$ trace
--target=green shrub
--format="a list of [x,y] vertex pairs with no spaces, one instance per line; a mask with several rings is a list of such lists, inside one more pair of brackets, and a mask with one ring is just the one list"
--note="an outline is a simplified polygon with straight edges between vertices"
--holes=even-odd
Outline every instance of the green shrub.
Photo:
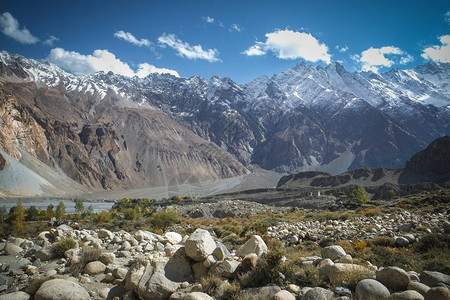
[[203,292],[209,295],[215,295],[218,289],[222,283],[222,279],[217,275],[208,275],[208,276],[201,278],[200,282],[202,287]]
[[165,231],[167,227],[174,225],[180,221],[181,219],[181,215],[177,212],[171,209],[164,209],[153,213],[148,219],[148,221],[153,227],[153,228]]
[[64,257],[64,254],[67,250],[72,249],[77,247],[77,242],[74,240],[70,238],[66,238],[59,241],[53,245],[53,252],[59,257]]
[[319,242],[320,243],[318,243],[321,248],[326,247],[334,244],[334,239],[330,237],[324,237],[326,238],[322,238]]
[[280,285],[284,283],[284,278],[279,275],[287,272],[287,266],[282,262],[282,258],[284,254],[281,250],[276,249],[264,254],[260,257],[254,270],[252,270],[247,273],[240,276],[240,282],[243,287],[257,287],[264,286],[270,283]]
[[355,291],[356,286],[361,280],[369,278],[373,278],[374,272],[369,270],[352,270],[354,271],[346,272],[342,272],[338,274],[337,275],[331,283],[334,286],[344,286],[348,288],[353,291]]
[[368,245],[371,246],[379,246],[390,247],[394,247],[395,243],[395,239],[391,237],[383,236],[378,236],[373,239],[368,241]]
[[316,286],[320,286],[321,282],[318,269],[314,266],[313,265],[309,265],[296,270],[296,271],[293,275],[293,281],[296,285],[303,286],[310,286],[314,287]]
[[450,244],[450,235],[448,234],[429,234],[422,237],[417,244],[416,249],[420,252],[426,252],[433,249],[448,249]]

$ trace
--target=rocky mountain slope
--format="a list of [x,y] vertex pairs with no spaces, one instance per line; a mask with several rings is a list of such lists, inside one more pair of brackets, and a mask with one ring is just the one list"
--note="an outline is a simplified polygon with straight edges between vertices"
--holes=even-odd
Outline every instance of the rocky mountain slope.
[[353,170],[337,175],[333,175],[323,172],[316,172],[312,171],[295,174],[282,177],[278,183],[277,188],[282,189],[331,189],[350,190],[357,186],[363,186],[369,191],[376,194],[376,198],[386,197],[388,190],[393,189],[402,194],[417,192],[423,189],[443,187],[450,187],[450,136],[445,136],[434,141],[425,149],[412,156],[407,162],[403,168],[396,169],[378,168],[364,168]]
[[[437,137],[450,133],[450,64],[427,63],[410,70],[392,70],[383,74],[347,72],[340,64],[334,63],[325,67],[300,64],[271,78],[262,76],[245,85],[238,85],[230,79],[215,76],[208,80],[199,77],[179,78],[169,75],[152,74],[145,78],[130,78],[111,73],[100,72],[92,75],[73,75],[51,64],[0,52],[0,150],[23,163],[23,152],[52,169],[37,175],[52,184],[55,177],[69,178],[65,185],[71,189],[105,189],[125,187],[144,187],[192,182],[231,177],[247,173],[250,165],[256,164],[263,168],[283,172],[312,170],[325,171],[335,174],[364,166],[393,168],[402,166],[406,160]],[[30,163],[23,166],[37,173],[37,169]],[[18,194],[14,189],[2,193]],[[34,188],[29,194],[40,194]]]

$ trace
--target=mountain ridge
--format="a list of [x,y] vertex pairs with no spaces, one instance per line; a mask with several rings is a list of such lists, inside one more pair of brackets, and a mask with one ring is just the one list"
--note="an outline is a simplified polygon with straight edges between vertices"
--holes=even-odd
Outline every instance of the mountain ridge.
[[[29,112],[35,122],[41,126],[46,140],[49,158],[37,157],[54,167],[60,167],[75,181],[94,188],[115,188],[126,185],[138,187],[148,184],[150,174],[136,175],[140,165],[152,166],[152,184],[167,184],[168,179],[157,171],[158,161],[162,159],[157,149],[176,149],[180,142],[191,146],[181,150],[180,171],[172,165],[170,177],[176,178],[183,172],[188,177],[194,165],[182,162],[193,158],[207,169],[196,171],[206,175],[194,178],[223,178],[245,174],[253,164],[272,170],[288,173],[309,170],[328,171],[335,174],[365,166],[394,168],[403,165],[410,156],[422,149],[434,139],[450,133],[450,88],[446,82],[450,77],[450,64],[425,64],[409,70],[396,70],[380,74],[368,72],[350,73],[337,62],[324,67],[301,63],[273,77],[261,76],[246,84],[240,85],[225,77],[214,76],[207,80],[200,77],[180,78],[167,74],[151,74],[144,78],[126,77],[112,73],[99,72],[92,75],[73,75],[54,65],[9,54],[3,51],[0,55],[0,83],[3,95],[9,94],[16,100],[15,115]],[[61,148],[64,144],[73,144],[79,153],[78,164],[90,166],[82,172],[69,154],[61,156],[67,149]],[[103,137],[80,138],[81,132],[95,123]],[[165,136],[169,132],[184,132],[173,136],[173,144],[169,148]],[[58,120],[59,133],[52,134],[48,124]],[[208,151],[212,151],[221,163],[208,163]],[[0,139],[0,148],[10,153],[15,151]],[[137,136],[152,138],[152,145],[140,142]],[[140,149],[132,155],[127,147],[138,144]],[[145,130],[127,131],[127,126],[136,126]],[[207,145],[205,151],[197,151],[196,147],[201,144]],[[92,179],[83,180],[83,172],[97,175],[85,175]],[[53,152],[56,142],[59,153]],[[112,126],[108,131],[104,124]],[[164,160],[169,164],[169,155]],[[13,142],[21,147],[23,143]],[[102,138],[106,144],[100,145]],[[160,135],[151,134],[160,131]]]

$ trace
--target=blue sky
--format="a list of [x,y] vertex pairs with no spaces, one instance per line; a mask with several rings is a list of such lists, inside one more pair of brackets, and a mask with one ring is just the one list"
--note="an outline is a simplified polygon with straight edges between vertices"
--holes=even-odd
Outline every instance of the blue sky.
[[83,74],[109,70],[129,76],[137,75],[142,77],[152,72],[166,72],[185,77],[198,75],[207,78],[216,75],[229,77],[239,83],[245,83],[261,75],[271,76],[289,68],[300,62],[325,65],[334,61],[340,61],[348,71],[367,71],[382,72],[394,67],[407,68],[432,60],[450,63],[450,1],[260,1],[38,1],[2,1],[0,5],[0,49],[37,59],[49,60],[71,72]]

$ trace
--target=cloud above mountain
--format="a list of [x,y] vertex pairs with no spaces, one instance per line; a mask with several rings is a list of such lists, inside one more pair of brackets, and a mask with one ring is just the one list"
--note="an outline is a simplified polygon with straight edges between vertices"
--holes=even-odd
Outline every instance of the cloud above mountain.
[[160,74],[167,73],[179,77],[178,73],[176,71],[164,68],[159,68],[147,63],[142,63],[138,65],[138,69],[135,71],[126,63],[117,58],[114,54],[106,50],[97,49],[91,54],[85,55],[74,51],[70,51],[60,48],[55,48],[50,51],[50,53],[47,58],[50,62],[74,74],[92,74],[99,71],[112,72],[129,77],[137,76],[142,78],[147,76],[152,73],[156,73]]
[[121,30],[114,33],[114,35],[115,37],[123,40],[140,47],[144,46],[148,47],[152,44],[149,40],[145,39],[137,39],[133,34],[129,32],[125,32]]
[[396,64],[405,64],[411,62],[413,59],[413,57],[399,48],[392,46],[387,46],[379,48],[370,48],[361,52],[361,55],[356,55],[352,56],[352,59],[360,63],[362,71],[371,71],[377,74],[380,67],[390,67]]
[[13,17],[9,12],[5,12],[0,15],[0,29],[2,33],[11,38],[23,44],[34,44],[40,40],[32,34],[30,32],[25,26],[21,30],[18,20]]
[[257,42],[241,53],[250,56],[258,56],[267,54],[268,52],[272,52],[277,57],[281,59],[296,59],[301,58],[307,61],[315,62],[322,61],[326,63],[331,63],[331,56],[328,51],[328,47],[324,43],[320,43],[316,38],[309,33],[294,31],[286,29],[287,30],[277,30],[277,31],[265,34],[266,41],[262,42],[257,41]]
[[438,62],[442,62],[449,63],[450,61],[450,35],[444,35],[439,38],[441,45],[435,45],[427,48],[423,50],[422,57],[428,60],[432,60]]
[[165,33],[158,38],[159,45],[164,48],[167,46],[177,51],[178,56],[187,58],[192,60],[196,60],[198,59],[202,60],[206,60],[210,62],[219,62],[222,61],[218,58],[219,52],[217,49],[206,49],[205,51],[201,45],[195,45],[193,46],[186,42],[184,42],[180,39],[174,34],[169,34]]

